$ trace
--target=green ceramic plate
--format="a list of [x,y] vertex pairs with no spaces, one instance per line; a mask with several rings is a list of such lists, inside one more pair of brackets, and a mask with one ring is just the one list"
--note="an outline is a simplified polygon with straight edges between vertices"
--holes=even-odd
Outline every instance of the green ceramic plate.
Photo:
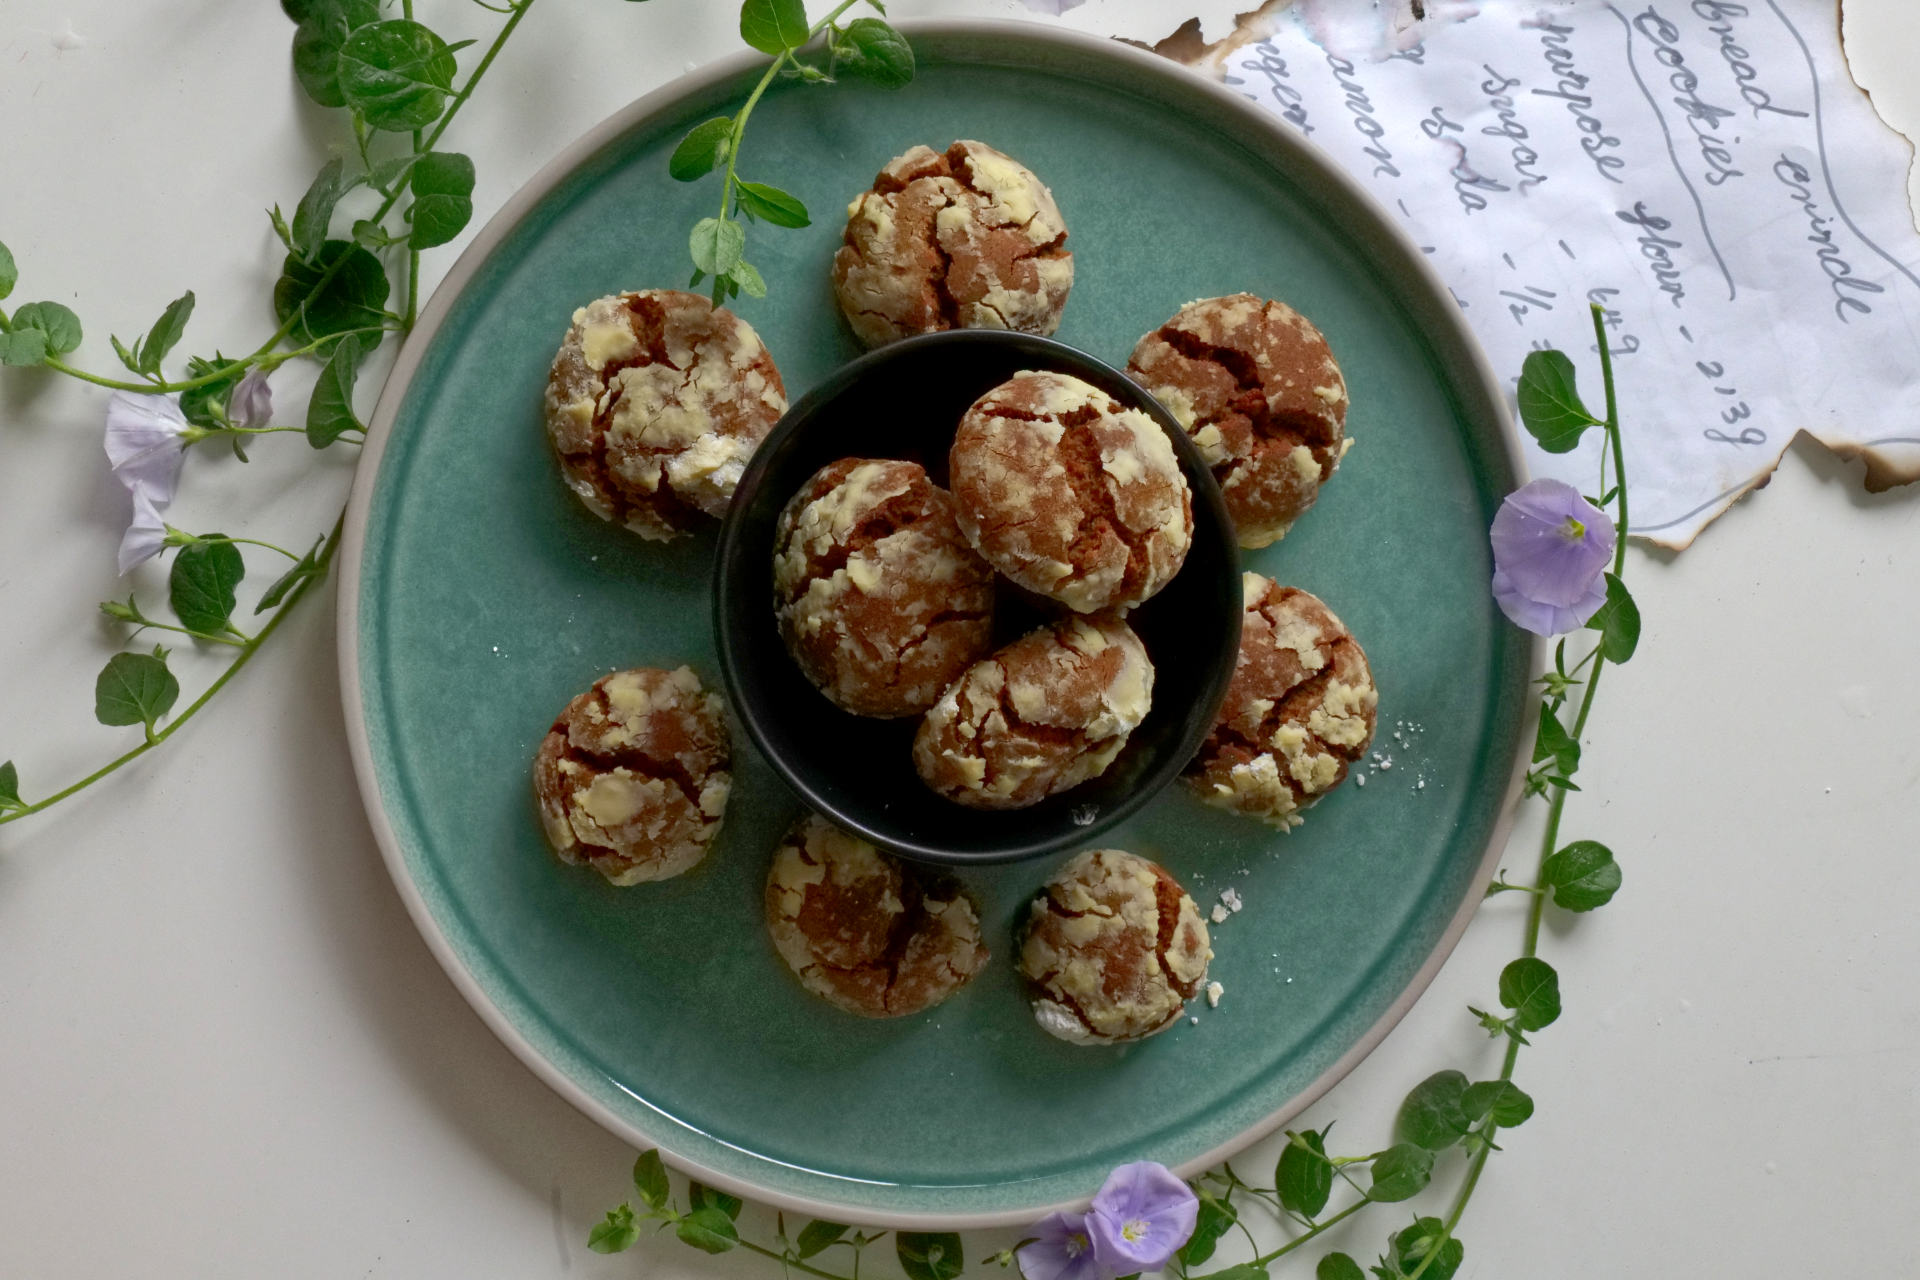
[[1142,1046],[1094,1051],[1051,1041],[1033,1026],[1006,960],[1015,914],[1053,864],[996,866],[965,876],[982,901],[997,959],[972,987],[928,1015],[878,1025],[844,1016],[800,991],[765,942],[759,905],[766,853],[797,805],[740,735],[734,799],[719,847],[699,870],[664,884],[618,890],[545,854],[529,796],[528,763],[551,718],[573,693],[616,666],[689,664],[718,688],[708,595],[712,536],[660,550],[590,516],[559,482],[539,424],[544,374],[573,308],[600,293],[685,283],[687,229],[710,205],[714,188],[673,183],[665,159],[684,130],[742,98],[759,67],[743,57],[692,76],[613,117],[560,157],[492,221],[438,292],[382,397],[350,514],[340,615],[346,710],[365,802],[399,888],[427,940],[481,1015],[551,1085],[613,1130],[728,1189],[842,1220],[960,1226],[1018,1222],[1093,1193],[1111,1165],[1142,1157],[1193,1170],[1274,1128],[1352,1068],[1424,988],[1464,925],[1497,851],[1520,757],[1531,647],[1490,605],[1486,526],[1521,467],[1496,384],[1444,289],[1381,211],[1298,138],[1231,93],[1131,48],[1024,23],[909,26],[922,69],[907,90],[775,88],[755,112],[747,171],[795,190],[819,220],[800,232],[754,227],[749,249],[773,293],[742,308],[774,354],[795,398],[853,354],[827,284],[843,206],[891,156],[916,143],[978,137],[1022,159],[1050,184],[1069,222],[1078,275],[1059,338],[1114,363],[1186,300],[1242,290],[1288,299],[1326,331],[1351,384],[1353,453],[1307,520],[1248,565],[1323,596],[1370,652],[1381,695],[1380,764],[1282,836],[1170,791],[1106,841],[1161,860],[1208,906],[1230,886],[1247,906],[1214,931],[1222,1003]]

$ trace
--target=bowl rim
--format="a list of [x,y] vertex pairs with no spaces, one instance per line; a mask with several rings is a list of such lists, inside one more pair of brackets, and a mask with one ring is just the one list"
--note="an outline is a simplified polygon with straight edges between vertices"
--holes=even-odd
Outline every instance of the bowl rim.
[[[339,554],[335,631],[342,709],[352,764],[366,817],[401,902],[436,961],[482,1022],[538,1079],[610,1133],[638,1147],[655,1149],[681,1172],[722,1190],[791,1211],[874,1227],[959,1230],[1025,1226],[1052,1212],[1084,1209],[1090,1196],[987,1210],[900,1210],[772,1187],[714,1168],[678,1149],[669,1126],[658,1132],[603,1103],[535,1047],[468,968],[411,876],[403,846],[384,806],[362,691],[359,601],[369,522],[382,459],[410,385],[435,335],[491,255],[537,205],[607,145],[663,109],[762,66],[763,55],[743,49],[664,83],[609,115],[561,148],[499,207],[448,269],[400,350],[376,403],[351,490]],[[1247,143],[1300,157],[1341,199],[1372,213],[1374,246],[1425,285],[1434,336],[1444,340],[1462,386],[1476,392],[1517,481],[1529,472],[1502,384],[1477,339],[1450,302],[1445,284],[1409,235],[1364,187],[1311,142],[1250,101],[1178,63],[1122,42],[1026,19],[903,19],[894,24],[909,40],[954,45],[966,43],[1024,44],[1109,62],[1143,83],[1212,107],[1246,131]],[[1377,1047],[1431,984],[1475,915],[1514,826],[1538,701],[1528,700],[1502,801],[1471,885],[1427,958],[1375,1022],[1322,1073],[1267,1114],[1173,1169],[1191,1178],[1272,1133],[1319,1100]],[[1544,670],[1545,641],[1528,641],[1529,670]]]
[[[810,809],[885,850],[916,861],[951,867],[988,866],[1041,858],[1090,845],[1104,833],[1138,812],[1176,780],[1202,747],[1227,693],[1238,650],[1242,611],[1234,608],[1226,622],[1227,635],[1208,659],[1211,667],[1193,709],[1181,712],[1189,723],[1171,750],[1165,750],[1122,799],[1104,804],[1092,822],[1039,838],[1016,836],[989,853],[960,850],[944,845],[937,836],[904,837],[871,822],[823,794],[809,773],[809,758],[775,746],[757,704],[746,693],[752,656],[729,623],[736,610],[753,607],[735,597],[754,588],[744,567],[746,512],[758,499],[779,450],[830,412],[830,405],[876,371],[932,347],[1019,348],[1035,357],[1026,371],[1102,374],[1124,389],[1128,407],[1145,412],[1168,438],[1191,490],[1195,535],[1206,523],[1224,550],[1236,602],[1241,569],[1234,527],[1218,485],[1190,436],[1147,390],[1098,357],[1049,336],[994,329],[951,329],[909,336],[874,348],[837,367],[791,406],[751,456],[723,522],[712,564],[712,626],[723,682],[735,720],[743,725],[762,757]],[[823,704],[823,712],[851,714]]]

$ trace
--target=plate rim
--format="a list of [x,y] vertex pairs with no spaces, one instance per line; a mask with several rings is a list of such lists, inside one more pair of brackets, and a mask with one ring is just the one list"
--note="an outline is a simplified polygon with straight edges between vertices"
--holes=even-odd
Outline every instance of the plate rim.
[[[443,321],[494,252],[534,207],[603,148],[662,110],[761,65],[765,55],[742,49],[674,78],[612,113],[563,147],[504,202],[452,264],[429,298],[388,375],[371,417],[346,510],[336,600],[336,636],[341,703],[356,786],[383,862],[412,923],[455,988],[493,1034],[540,1080],[589,1119],[636,1148],[652,1148],[683,1175],[763,1204],[818,1217],[892,1229],[980,1229],[1027,1225],[1051,1212],[1084,1209],[1087,1198],[984,1211],[903,1211],[823,1199],[766,1186],[711,1168],[601,1103],[531,1044],[479,984],[441,928],[407,867],[404,852],[384,806],[367,726],[359,647],[359,598],[368,522],[387,444],[409,387]],[[908,38],[987,42],[998,39],[1062,47],[1204,96],[1269,143],[1297,154],[1342,196],[1372,211],[1379,231],[1398,252],[1399,266],[1420,279],[1432,299],[1448,297],[1445,284],[1401,225],[1344,169],[1254,103],[1179,63],[1121,41],[1024,19],[903,19],[894,24]],[[1417,972],[1355,1043],[1303,1089],[1231,1137],[1174,1168],[1183,1179],[1209,1168],[1270,1134],[1320,1099],[1372,1052],[1426,991],[1472,921],[1512,832],[1527,762],[1527,726],[1538,712],[1527,703],[1504,797],[1468,891]],[[1515,476],[1523,481],[1530,471],[1501,384],[1477,338],[1455,310],[1436,310],[1467,362],[1460,379],[1476,383],[1493,410],[1497,436]],[[1542,670],[1544,641],[1533,636],[1526,647],[1529,670]]]

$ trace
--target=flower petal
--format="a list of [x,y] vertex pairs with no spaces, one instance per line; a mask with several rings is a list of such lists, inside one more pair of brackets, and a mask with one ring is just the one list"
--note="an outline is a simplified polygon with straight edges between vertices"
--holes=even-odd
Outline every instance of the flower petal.
[[105,450],[116,478],[131,491],[147,490],[160,507],[170,502],[177,488],[186,442],[184,434],[189,425],[174,401],[168,397],[116,391],[109,400],[106,417]]
[[1606,600],[1604,578],[1596,578],[1594,586],[1582,597],[1570,605],[1557,605],[1537,601],[1520,591],[1510,576],[1496,567],[1492,581],[1492,593],[1501,610],[1513,623],[1535,634],[1548,637],[1564,634],[1582,628]]
[[1102,1271],[1111,1276],[1161,1269],[1190,1238],[1197,1218],[1198,1200],[1190,1188],[1167,1168],[1154,1162],[1138,1162],[1115,1169],[1094,1199],[1087,1217],[1087,1229]]
[[1086,1215],[1074,1213],[1053,1213],[1030,1229],[1034,1239],[1016,1250],[1016,1261],[1025,1280],[1102,1280],[1086,1229]]
[[[1507,575],[1512,591],[1530,601],[1557,607],[1571,607],[1589,595],[1613,554],[1617,537],[1610,518],[1563,481],[1539,479],[1508,495],[1495,516],[1489,535],[1496,568]],[[1582,527],[1576,537],[1572,520]]]
[[150,492],[143,488],[133,492],[133,515],[119,548],[118,557],[119,572],[123,576],[142,563],[158,554],[166,543],[167,527],[159,512],[159,506]]
[[258,367],[249,371],[235,387],[230,396],[228,406],[228,417],[236,426],[252,429],[268,425],[271,421],[273,402],[267,374]]

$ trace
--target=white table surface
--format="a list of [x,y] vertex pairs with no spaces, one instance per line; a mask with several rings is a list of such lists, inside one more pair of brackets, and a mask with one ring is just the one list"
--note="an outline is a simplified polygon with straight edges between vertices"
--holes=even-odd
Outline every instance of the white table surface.
[[[1562,973],[1567,1012],[1520,1061],[1539,1114],[1504,1139],[1463,1226],[1469,1277],[1920,1275],[1915,1140],[1920,1138],[1920,746],[1920,684],[1911,673],[1920,603],[1920,491],[1864,496],[1855,468],[1801,442],[1773,480],[1678,558],[1632,552],[1629,573],[1648,624],[1638,658],[1605,682],[1567,832],[1608,841],[1627,871],[1618,901],[1572,928],[1553,918],[1542,946]],[[0,1278],[773,1276],[772,1264],[741,1255],[708,1259],[666,1239],[609,1259],[584,1249],[588,1226],[625,1195],[632,1152],[564,1104],[496,1042],[442,974],[406,918],[366,827],[344,748],[329,592],[299,612],[236,687],[157,755],[53,814],[0,829]],[[183,287],[200,292],[194,331],[236,349],[256,340],[276,255],[261,207],[292,204],[336,135],[336,117],[308,108],[285,71],[289,27],[269,0],[6,0],[0,14],[0,234],[22,263],[21,293],[73,304],[88,326],[87,364],[108,366],[107,332],[136,333]],[[10,369],[0,374],[0,755],[18,758],[30,792],[85,770],[125,740],[91,723],[91,679],[115,642],[93,602],[119,593],[112,557],[125,512],[99,452],[103,392]],[[543,0],[449,139],[478,158],[482,219],[559,146],[632,97],[733,46],[733,4],[713,0]],[[1383,1142],[1404,1090],[1444,1064],[1490,1073],[1499,1053],[1465,1015],[1519,945],[1519,905],[1491,903],[1413,1014],[1308,1119],[1343,1118],[1343,1147]],[[176,522],[309,540],[329,522],[347,483],[345,450],[312,468],[304,444],[259,446],[252,466],[195,459]],[[1920,17],[1909,0],[1847,0],[1855,64],[1890,114],[1920,126]],[[1092,0],[1070,24],[1147,33],[1192,10],[1149,0]],[[895,15],[1020,12],[1010,0],[897,0]],[[486,13],[452,0],[419,0],[435,25],[491,30]],[[1336,1241],[1370,1259],[1398,1211],[1385,1209]],[[1508,862],[1523,871],[1535,855],[1524,823]],[[968,1242],[979,1257],[1014,1237],[988,1232]],[[1271,1141],[1244,1157],[1249,1169],[1271,1169]]]

